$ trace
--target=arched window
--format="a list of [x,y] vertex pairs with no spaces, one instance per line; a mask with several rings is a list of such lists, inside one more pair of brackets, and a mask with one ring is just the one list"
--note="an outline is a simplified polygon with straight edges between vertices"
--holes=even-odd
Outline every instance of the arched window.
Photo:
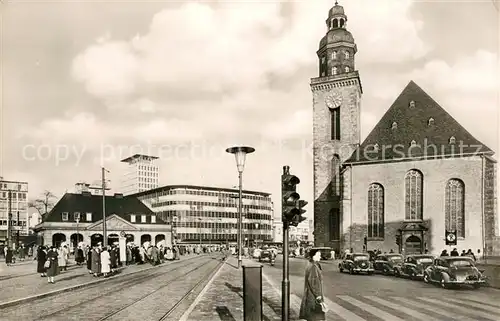
[[397,129],[397,122],[393,122],[391,128],[392,129],[394,130]]
[[349,59],[350,55],[348,51],[346,51],[344,52],[345,58],[345,59]]
[[432,118],[429,118],[428,122],[428,126],[430,126],[434,125],[434,118],[430,117]]
[[410,101],[409,106],[410,108],[414,108],[415,106],[415,101],[411,100],[413,101]]
[[332,75],[337,75],[337,67],[332,67]]
[[418,220],[422,220],[423,215],[423,208],[422,204],[423,200],[423,177],[422,173],[416,170],[410,170],[405,177],[405,220],[412,221]]
[[344,27],[344,23],[345,23],[344,19],[341,18],[340,21],[340,26],[341,28]]
[[449,140],[449,144],[455,144],[456,142],[456,138],[453,136],[451,136]]
[[384,238],[384,190],[381,184],[374,183],[369,186],[368,195],[368,238]]
[[345,71],[346,73],[350,71],[350,69],[347,65],[345,68]]
[[457,237],[465,238],[465,214],[464,205],[465,191],[464,184],[461,180],[457,179],[450,179],[447,183],[445,193],[445,227],[447,231],[457,231]]
[[331,192],[332,196],[335,196],[340,197],[341,180],[340,174],[341,170],[341,163],[340,159],[338,155],[334,155],[332,159],[331,168],[332,177],[331,184]]
[[332,54],[332,59],[337,59],[337,51],[333,51]]
[[338,28],[338,21],[339,20],[335,19],[333,21],[333,28]]

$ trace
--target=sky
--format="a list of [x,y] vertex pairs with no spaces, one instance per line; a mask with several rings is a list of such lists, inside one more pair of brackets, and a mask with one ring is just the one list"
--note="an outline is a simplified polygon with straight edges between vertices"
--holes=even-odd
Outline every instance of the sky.
[[[160,156],[160,185],[182,184],[233,187],[239,183],[234,157],[224,152],[227,147],[238,145],[252,146],[257,150],[248,156],[243,177],[244,189],[271,192],[278,213],[281,168],[287,164],[301,180],[298,191],[309,203],[307,214],[312,218],[313,189],[312,144],[312,97],[310,79],[318,76],[317,45],[326,32],[325,20],[334,0],[286,1],[239,1],[125,2],[107,1],[79,2],[5,1],[0,4],[2,29],[0,132],[0,174],[4,179],[27,181],[32,199],[47,189],[59,197],[78,182],[99,183],[102,165],[106,167],[113,192],[119,192],[120,177],[124,169],[120,160],[138,152]],[[498,153],[499,17],[493,1],[480,1],[340,0],[348,17],[347,28],[354,36],[358,49],[355,59],[364,91],[362,99],[361,136],[363,140],[410,80],[416,82],[480,141]]]

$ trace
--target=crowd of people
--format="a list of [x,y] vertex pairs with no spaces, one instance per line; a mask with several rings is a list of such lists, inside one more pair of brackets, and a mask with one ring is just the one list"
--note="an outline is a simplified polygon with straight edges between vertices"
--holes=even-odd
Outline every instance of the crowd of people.
[[463,249],[461,255],[458,251],[457,248],[454,248],[450,253],[445,249],[442,251],[440,255],[441,257],[446,256],[455,256],[453,257],[464,256],[469,257],[473,259],[475,261],[480,258],[481,254],[481,252],[479,248],[477,251],[477,257],[470,248],[466,251],[464,250]]
[[33,247],[29,247],[27,248],[22,244],[16,249],[11,248],[13,247],[8,246],[4,246],[1,251],[5,258],[5,263],[9,266],[15,263],[16,261],[16,255],[19,260],[19,261],[23,261],[27,258],[25,256],[32,257],[33,253]]

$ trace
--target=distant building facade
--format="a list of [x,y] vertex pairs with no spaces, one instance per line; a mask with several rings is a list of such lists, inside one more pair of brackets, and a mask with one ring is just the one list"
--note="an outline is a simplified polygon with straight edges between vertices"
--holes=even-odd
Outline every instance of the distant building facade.
[[[177,238],[177,243],[187,243],[218,244],[233,243],[237,241],[237,232],[238,204],[239,190],[231,189],[201,186],[183,185],[171,185],[130,195],[138,198],[154,211],[164,221],[173,223],[174,234]],[[272,241],[272,216],[273,212],[271,199],[269,193],[250,191],[243,191],[243,229],[242,233],[246,245],[257,242]]]
[[128,165],[123,174],[121,185],[121,191],[124,195],[128,195],[152,189],[158,188],[159,184],[159,166],[157,162],[158,157],[138,154],[132,156],[120,161],[128,164]]
[[[301,243],[307,243],[312,242],[311,234],[309,224],[309,222],[298,225],[298,227],[291,226],[289,232],[289,242],[296,244],[298,240]],[[280,221],[278,221],[273,224],[273,242],[283,242],[283,223]]]
[[[79,194],[73,193],[66,193],[57,203],[40,224],[33,229],[43,240],[44,245],[58,245],[65,242],[74,246],[80,242],[91,245],[103,242],[103,205],[102,196],[93,195],[89,192],[83,192]],[[106,232],[108,244],[117,242],[121,233],[127,238],[127,242],[132,242],[139,245],[148,242],[155,244],[164,241],[166,246],[171,246],[172,240],[171,226],[159,218],[145,205],[135,197],[128,197],[121,194],[116,194],[105,197],[106,211]]]
[[10,236],[13,245],[17,243],[17,237],[18,231],[20,236],[28,235],[29,228],[28,219],[29,221],[28,206],[28,183],[25,182],[5,180],[0,176],[0,244],[6,244],[9,237],[8,232],[8,226],[9,214],[11,214],[10,223]]

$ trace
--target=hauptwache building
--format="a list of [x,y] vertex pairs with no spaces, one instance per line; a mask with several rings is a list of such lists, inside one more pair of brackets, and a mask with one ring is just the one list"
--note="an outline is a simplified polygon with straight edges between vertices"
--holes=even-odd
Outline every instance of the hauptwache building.
[[[237,231],[239,190],[233,189],[203,186],[185,185],[169,185],[130,195],[139,199],[157,214],[157,216],[167,222],[172,223],[175,242],[179,244],[234,244],[237,240]],[[242,190],[242,236],[246,246],[250,246],[259,243],[272,241],[272,230],[273,208],[270,193]]]
[[[42,222],[33,229],[43,241],[43,245],[53,245],[57,246],[63,242],[74,246],[78,243],[82,242],[89,245],[95,245],[99,242],[103,242],[103,196],[92,194],[86,190],[80,193],[67,193],[59,200],[51,211],[44,217]],[[127,242],[141,245],[147,242],[154,244],[162,243],[166,246],[172,246],[172,236],[171,225],[166,223],[137,198],[117,193],[113,195],[105,195],[106,233],[108,245],[119,241],[120,236],[125,237]]]
[[499,242],[498,221],[496,210],[496,166],[492,150],[480,142],[419,86],[411,80],[403,90],[364,141],[360,142],[360,115],[363,92],[360,73],[356,70],[355,59],[357,48],[354,38],[347,28],[347,17],[342,6],[336,4],[328,13],[326,35],[321,39],[317,53],[319,60],[319,77],[311,79],[313,100],[314,174],[314,238],[317,246],[329,246],[337,250],[364,251],[365,237],[367,250],[395,251],[405,253],[420,253],[426,250],[435,254],[451,247],[445,246],[445,231],[457,232],[457,247],[459,251],[470,249],[491,254]]

